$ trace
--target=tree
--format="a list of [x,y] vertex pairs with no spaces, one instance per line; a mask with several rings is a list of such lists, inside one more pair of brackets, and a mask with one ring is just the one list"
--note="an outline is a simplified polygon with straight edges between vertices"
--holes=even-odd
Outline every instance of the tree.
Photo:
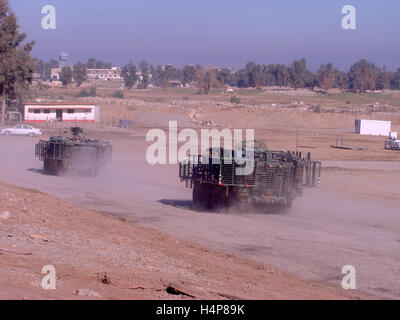
[[240,88],[244,88],[249,87],[249,79],[248,74],[246,70],[247,69],[239,69],[235,74],[236,81],[236,85]]
[[376,89],[381,90],[387,89],[390,88],[391,81],[393,76],[392,73],[388,72],[385,66],[382,70],[381,68],[378,73],[375,86],[376,86]]
[[379,69],[372,63],[362,58],[361,60],[352,65],[350,69],[349,75],[350,87],[354,91],[364,92],[367,90],[375,90],[375,84],[378,74]]
[[288,86],[289,84],[290,77],[288,69],[286,65],[278,64],[275,69],[275,84],[278,86]]
[[290,65],[289,72],[290,80],[293,87],[297,90],[297,88],[304,87],[305,83],[306,65],[306,59],[304,58],[300,60],[295,60],[291,66]]
[[112,65],[112,63],[110,62],[107,63],[102,61],[98,61],[94,58],[89,58],[86,64],[86,67],[89,69],[111,69]]
[[136,66],[132,63],[128,63],[130,64],[125,65],[123,69],[122,70],[121,74],[123,78],[125,83],[125,87],[126,87],[129,89],[131,89],[136,83],[138,79],[137,70]]
[[85,80],[86,78],[86,66],[83,64],[79,62],[73,66],[73,77],[75,82],[78,88]]
[[263,83],[263,77],[262,66],[258,65],[253,62],[248,62],[245,68],[247,73],[248,79],[248,85],[251,87],[259,87],[264,84]]
[[329,89],[333,87],[335,80],[335,76],[332,63],[328,63],[330,64],[325,64],[321,65],[319,70],[317,74],[318,78],[318,84],[320,88],[321,88],[327,93]]
[[342,91],[343,92],[348,89],[349,85],[349,78],[347,74],[347,73],[344,72],[337,69],[334,70],[335,76],[335,87],[340,88]]
[[184,65],[182,68],[181,77],[181,81],[184,86],[185,86],[196,80],[196,69],[194,65]]
[[399,69],[395,72],[393,74],[391,81],[391,89],[395,89],[396,90],[400,89],[400,68],[397,68]]
[[30,55],[34,42],[23,43],[26,37],[26,33],[21,33],[14,14],[9,8],[7,0],[0,0],[0,97],[2,114],[3,114],[2,120],[4,123],[5,117],[5,103],[7,99],[11,100],[20,97],[21,89],[26,88],[31,84],[35,67],[34,62]]
[[140,70],[142,74],[142,78],[140,83],[138,86],[139,89],[146,89],[148,86],[150,82],[149,69],[149,64],[147,61],[143,61],[138,64]]
[[170,64],[167,64],[164,69],[165,75],[165,79],[167,82],[168,83],[172,80],[176,79],[177,77],[176,78],[177,71],[175,67]]
[[68,85],[72,81],[73,75],[70,67],[63,67],[60,74],[60,80],[64,86]]
[[232,77],[231,72],[230,70],[226,68],[224,68],[216,70],[216,77],[217,79],[221,84],[230,85],[232,84]]
[[164,67],[160,65],[158,65],[154,70],[152,74],[153,75],[152,79],[154,84],[157,86],[165,88],[167,85],[166,77]]
[[215,69],[211,68],[205,68],[203,67],[198,69],[196,74],[197,80],[198,93],[200,94],[203,92],[204,94],[208,94],[211,88],[214,87],[222,87],[221,83],[217,80],[216,75]]
[[143,73],[148,73],[149,71],[149,63],[146,61],[144,60],[138,64],[139,68],[139,70]]
[[140,89],[145,89],[149,86],[150,82],[150,77],[148,73],[149,72],[142,72],[142,78],[140,83],[138,87]]

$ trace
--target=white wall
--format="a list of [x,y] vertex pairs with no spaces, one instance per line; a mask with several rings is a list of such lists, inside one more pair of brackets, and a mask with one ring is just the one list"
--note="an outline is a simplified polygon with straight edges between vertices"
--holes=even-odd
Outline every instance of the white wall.
[[365,135],[369,135],[388,136],[391,131],[391,122],[389,121],[371,120],[363,120],[357,119],[355,122],[355,132],[359,134]]
[[[53,105],[42,105],[44,106],[36,105],[25,105],[25,122],[44,122],[56,120],[56,109],[62,109],[63,113],[62,117],[63,121],[67,121],[71,122],[76,121],[82,121],[95,122],[95,105]],[[36,110],[39,109],[41,113],[34,113],[33,110]],[[50,110],[50,113],[44,113],[44,109]],[[74,110],[74,113],[68,113],[68,110]],[[84,112],[84,110],[88,110],[90,112]]]

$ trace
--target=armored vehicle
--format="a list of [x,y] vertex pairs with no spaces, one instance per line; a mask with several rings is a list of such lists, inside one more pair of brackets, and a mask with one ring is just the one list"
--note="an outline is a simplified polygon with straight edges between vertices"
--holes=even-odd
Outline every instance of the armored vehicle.
[[396,150],[400,151],[400,140],[399,140],[395,138],[385,139],[385,144],[384,148],[387,150]]
[[108,142],[89,139],[81,127],[71,127],[71,136],[52,136],[48,141],[42,140],[35,146],[35,156],[44,162],[43,168],[45,173],[56,175],[61,175],[67,172],[72,171],[96,175],[102,167],[103,167],[111,160],[112,152],[112,147]]
[[[210,149],[207,157],[196,155],[179,164],[179,176],[181,180],[186,182],[186,186],[193,189],[193,204],[197,207],[201,206],[210,209],[227,206],[247,204],[252,204],[257,207],[266,209],[271,208],[281,210],[290,208],[294,199],[302,194],[304,187],[320,187],[321,162],[311,160],[311,154],[307,153],[307,158],[302,158],[301,152],[289,152],[267,150],[260,144],[255,143],[251,150],[254,156],[247,163],[252,165],[252,170],[244,175],[238,172],[247,164],[238,164],[234,161],[227,161],[224,155],[227,150],[222,149],[218,150]],[[244,142],[241,157],[245,157],[249,150]],[[235,159],[235,151],[227,151],[232,153],[232,158]]]

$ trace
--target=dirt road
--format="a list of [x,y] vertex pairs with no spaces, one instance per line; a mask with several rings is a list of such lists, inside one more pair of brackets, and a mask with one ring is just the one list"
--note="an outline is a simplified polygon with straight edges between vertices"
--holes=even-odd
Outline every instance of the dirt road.
[[[356,191],[357,181],[369,173],[369,168],[361,167],[352,178],[348,189],[342,189],[340,179],[346,180],[353,165],[358,168],[358,164],[329,163],[330,167],[336,168],[335,172],[329,171],[320,190],[306,190],[303,198],[296,200],[292,212],[282,215],[262,214],[254,212],[239,213],[235,212],[199,212],[191,209],[191,194],[177,178],[177,165],[171,165],[150,167],[144,157],[146,146],[143,133],[134,132],[123,137],[109,139],[114,145],[113,166],[97,178],[83,177],[56,177],[44,175],[41,169],[41,163],[33,158],[35,138],[0,137],[0,180],[20,186],[36,189],[86,207],[118,215],[152,228],[164,231],[178,238],[194,241],[203,245],[271,265],[306,279],[329,283],[339,288],[342,279],[341,268],[345,265],[353,265],[357,272],[357,292],[385,298],[400,298],[400,220],[399,207],[400,201],[396,200],[399,191],[393,190],[394,198],[370,197],[365,193]],[[399,170],[390,166],[389,176],[399,176]],[[379,174],[385,177],[386,167],[382,165]],[[349,192],[353,185],[354,192]]]

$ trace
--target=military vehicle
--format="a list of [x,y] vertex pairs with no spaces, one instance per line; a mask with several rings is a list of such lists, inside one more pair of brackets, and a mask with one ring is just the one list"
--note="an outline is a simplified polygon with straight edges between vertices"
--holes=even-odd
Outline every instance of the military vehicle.
[[107,164],[111,160],[112,154],[112,147],[108,142],[89,139],[81,127],[71,127],[71,136],[52,136],[48,141],[42,140],[35,146],[35,154],[38,159],[44,162],[43,168],[45,173],[56,175],[61,175],[64,173],[71,171],[86,173],[90,175],[94,175],[98,174],[99,170]]
[[[220,150],[210,149],[207,157],[196,155],[179,164],[179,176],[181,180],[186,182],[186,186],[193,189],[193,206],[198,207],[204,207],[211,210],[220,207],[226,207],[247,204],[251,204],[262,209],[268,209],[285,210],[291,207],[294,199],[302,194],[304,187],[320,187],[321,162],[311,160],[311,154],[307,153],[307,158],[302,158],[301,152],[288,152],[267,150],[261,143],[254,143],[251,150],[255,156],[252,161],[253,169],[251,173],[244,175],[238,175],[238,170],[247,164],[238,165],[235,161],[225,160],[224,154],[225,150],[221,147]],[[245,157],[249,150],[244,142],[241,157]],[[227,151],[233,153],[231,158],[235,159],[235,151]]]
[[385,142],[384,148],[387,150],[396,150],[400,151],[400,140],[398,140],[398,137],[397,132],[390,132],[389,135],[389,139],[386,139]]
[[400,151],[400,140],[394,138],[390,138],[385,140],[385,144],[384,148],[387,150],[396,150]]

